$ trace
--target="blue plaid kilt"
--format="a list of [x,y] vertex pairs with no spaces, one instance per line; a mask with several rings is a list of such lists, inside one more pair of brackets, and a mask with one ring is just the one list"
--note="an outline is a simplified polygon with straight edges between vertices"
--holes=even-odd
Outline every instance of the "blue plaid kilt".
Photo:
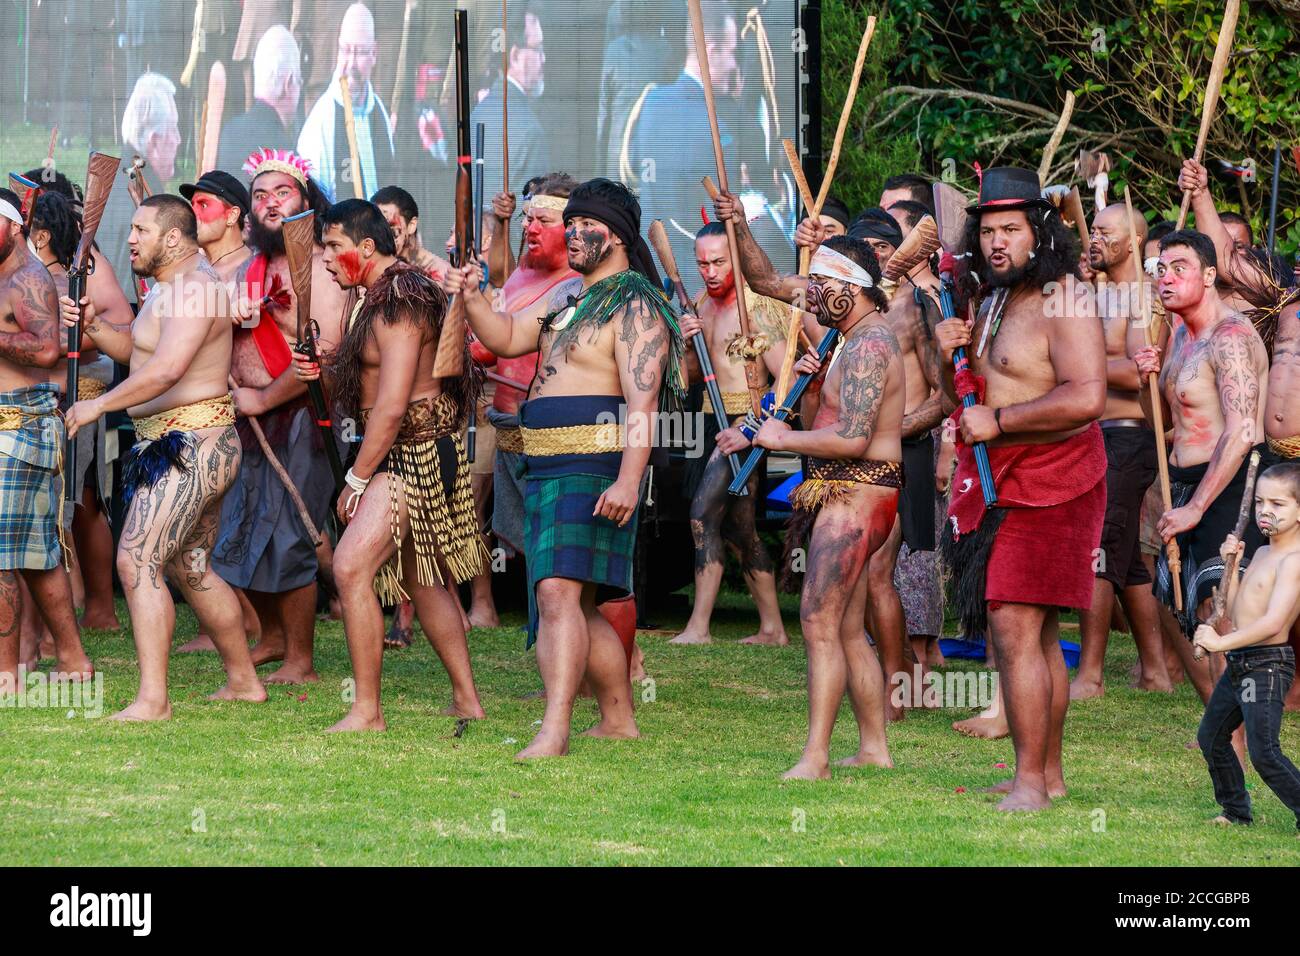
[[21,427],[0,429],[0,570],[48,570],[57,566],[61,558],[58,536],[58,515],[61,487],[59,465],[64,436],[63,422],[57,413],[59,391],[55,384],[42,383],[32,386],[0,393],[0,413],[7,408],[18,409],[21,416]]

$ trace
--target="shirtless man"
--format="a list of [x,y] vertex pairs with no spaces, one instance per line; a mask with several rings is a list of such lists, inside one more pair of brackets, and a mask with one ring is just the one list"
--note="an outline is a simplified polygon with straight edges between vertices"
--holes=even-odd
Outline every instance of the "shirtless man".
[[[975,273],[994,288],[973,324],[959,317],[938,324],[945,391],[955,404],[967,389],[978,391],[978,381],[953,379],[952,354],[959,347],[966,348],[974,375],[984,378],[984,403],[959,411],[959,456],[943,543],[947,563],[957,577],[955,593],[971,596],[958,609],[967,633],[986,633],[993,642],[1016,760],[1015,778],[993,789],[1006,793],[999,810],[1041,810],[1066,792],[1061,762],[1062,734],[1069,701],[1067,669],[1059,646],[1058,608],[1089,608],[1093,590],[1093,564],[1104,520],[1106,458],[1100,430],[1094,423],[1105,410],[1105,347],[1100,323],[1075,316],[1067,306],[1078,301],[1073,284],[1079,246],[1050,203],[1042,198],[1036,172],[1007,167],[984,170],[979,202],[970,208],[964,243]],[[999,477],[997,506],[985,509],[971,445],[979,440],[987,444],[993,472]],[[1050,484],[1035,476],[1052,473]]]
[[[726,546],[738,557],[743,575],[760,617],[760,630],[739,643],[786,646],[790,642],[781,620],[773,563],[756,530],[755,512],[761,489],[760,470],[755,470],[746,496],[732,496],[726,491],[733,478],[728,457],[713,447],[709,456],[689,463],[683,491],[692,497],[690,516],[695,562],[695,590],[692,614],[683,632],[670,640],[671,644],[711,644],[709,624],[723,575]],[[728,355],[728,345],[739,333],[737,291],[724,225],[714,221],[697,232],[695,244],[696,262],[705,289],[694,303],[701,323],[686,314],[681,322],[685,336],[704,335],[728,419],[737,421],[752,409],[743,362]],[[762,356],[772,382],[780,373],[790,306],[755,294],[745,286],[750,325],[774,344]],[[706,392],[704,405],[705,449],[715,442],[719,433],[711,403]],[[693,379],[701,374],[693,348],[687,355],[687,366]]]
[[[587,735],[627,739],[640,736],[633,715],[628,674],[631,653],[596,607],[603,599],[631,594],[638,506],[643,476],[652,451],[646,425],[681,399],[682,339],[676,321],[662,294],[649,248],[640,234],[640,206],[632,193],[620,184],[598,178],[571,190],[564,212],[568,263],[581,277],[558,284],[550,294],[542,323],[528,315],[495,313],[479,291],[480,271],[476,262],[448,274],[448,292],[463,295],[472,330],[492,353],[506,358],[541,351],[538,370],[520,414],[526,476],[524,543],[530,590],[529,645],[536,638],[538,663],[546,690],[546,707],[539,733],[518,759],[567,754],[574,698],[585,675],[597,699],[602,720]],[[618,426],[620,415],[628,424],[626,442]]]
[[[1208,174],[1204,166],[1189,160],[1184,163],[1179,185],[1193,190],[1192,206],[1199,230],[1214,241],[1217,259],[1232,285],[1254,310],[1265,310],[1275,316],[1267,392],[1264,407],[1264,432],[1270,450],[1284,460],[1300,460],[1300,288],[1283,289],[1279,287],[1256,256],[1249,254],[1248,237],[1236,234],[1241,229],[1217,211],[1208,188]],[[1288,711],[1300,711],[1300,685],[1294,683],[1285,703]],[[1292,629],[1291,643],[1292,649],[1300,649],[1300,625],[1299,621]],[[1244,250],[1241,245],[1243,238],[1248,242]]]
[[[241,417],[257,416],[268,443],[296,486],[318,531],[326,527],[334,486],[324,445],[303,383],[293,374],[291,346],[297,341],[297,301],[290,281],[281,228],[282,220],[311,208],[317,211],[317,228],[325,204],[305,162],[291,153],[264,150],[251,155],[244,169],[251,174],[252,217],[248,232],[257,252],[235,272],[246,293],[239,297],[231,373],[237,386],[232,396]],[[281,667],[267,677],[267,684],[318,681],[313,662],[315,615],[317,602],[318,550],[283,484],[270,465],[246,422],[238,426],[244,462],[223,508],[214,562],[219,575],[246,594],[261,625],[261,641],[252,650],[255,665],[283,659]],[[319,246],[313,256],[311,287],[312,318],[319,328],[318,351],[327,352],[338,343],[345,297],[326,269]]]
[[[784,779],[830,779],[829,746],[836,717],[847,686],[859,733],[858,752],[837,765],[892,767],[885,734],[886,690],[880,662],[867,641],[863,625],[867,611],[869,560],[886,542],[897,517],[898,490],[903,482],[901,434],[905,400],[905,373],[901,348],[884,311],[888,306],[880,286],[881,272],[875,253],[865,241],[844,236],[825,239],[813,254],[809,277],[778,275],[744,223],[740,202],[733,194],[714,201],[718,220],[735,222],[745,279],[757,290],[766,290],[785,301],[805,301],[820,325],[844,337],[826,372],[817,413],[808,430],[796,431],[772,418],[765,419],[754,441],[758,446],[807,456],[804,480],[790,497],[795,513],[787,529],[787,547],[802,546],[807,535],[807,567],[800,604],[801,628],[808,658],[809,730],[803,754]],[[723,454],[744,450],[750,443],[729,432],[718,437]],[[795,363],[800,374],[821,370],[812,352]]]
[[[462,378],[434,379],[433,369],[447,303],[439,286],[419,268],[398,261],[390,227],[375,205],[357,198],[334,204],[322,218],[323,266],[343,290],[365,288],[336,348],[326,355],[335,403],[342,414],[356,421],[365,434],[335,509],[347,527],[336,550],[334,568],[356,688],[350,712],[329,731],[386,730],[380,699],[384,630],[380,598],[391,604],[409,596],[426,636],[446,668],[452,684],[452,704],[442,713],[463,718],[482,718],[461,616],[439,568],[446,568],[457,585],[480,571],[485,555],[475,518],[462,433],[468,410],[470,365],[467,353]],[[295,372],[305,381],[320,374],[304,355],[295,356]]]
[[[1161,516],[1156,528],[1165,542],[1176,537],[1181,556],[1185,614],[1180,624],[1189,637],[1199,621],[1208,619],[1212,590],[1224,573],[1218,547],[1233,527],[1245,489],[1248,453],[1258,445],[1262,451],[1264,405],[1262,398],[1268,387],[1268,359],[1263,343],[1251,322],[1224,307],[1215,287],[1218,260],[1213,240],[1201,233],[1183,229],[1162,238],[1157,290],[1165,309],[1183,320],[1169,344],[1168,359],[1161,368],[1160,347],[1142,347],[1134,356],[1142,376],[1144,409],[1157,399],[1163,402],[1173,431],[1169,472],[1173,507]],[[1221,662],[1194,661],[1189,643],[1177,643],[1186,670],[1203,700],[1208,700]],[[1157,596],[1165,606],[1163,613],[1173,614],[1172,581],[1165,554],[1158,561]],[[1263,542],[1261,534],[1252,525],[1244,538],[1246,562]],[[1151,371],[1160,371],[1158,397],[1144,387]]]
[[58,523],[60,493],[58,463],[64,437],[58,416],[58,389],[48,381],[48,370],[58,362],[60,333],[55,286],[44,265],[26,248],[18,196],[6,189],[0,189],[0,523],[6,547],[0,550],[0,696],[21,692],[19,643],[22,602],[19,579],[25,583],[55,641],[56,672],[74,681],[88,677],[93,669],[81,645],[67,572],[62,565]]
[[[890,720],[902,719],[904,709],[896,704],[895,687],[903,688],[902,700],[913,701],[912,682],[915,676],[909,672],[906,622],[902,602],[893,582],[898,556],[904,540],[913,551],[935,550],[934,466],[933,428],[943,419],[933,325],[938,321],[937,282],[924,262],[918,265],[901,281],[906,288],[890,299],[887,319],[899,344],[904,370],[905,408],[903,426],[903,464],[906,482],[899,496],[899,513],[884,547],[872,553],[868,567],[868,631],[879,649],[889,692],[885,710]],[[850,227],[849,236],[863,240],[873,249],[882,268],[903,240],[904,233],[897,220],[882,208],[872,207],[859,214]],[[825,236],[817,234],[809,235],[811,223],[806,219],[796,240],[814,248]]]
[[[124,467],[125,520],[116,562],[131,617],[140,670],[140,685],[135,701],[114,717],[123,720],[162,720],[172,716],[167,686],[168,653],[175,624],[175,607],[163,577],[168,574],[218,648],[229,681],[209,699],[264,701],[267,695],[254,669],[245,640],[238,600],[228,585],[214,571],[211,559],[223,496],[235,479],[241,458],[227,382],[230,368],[232,309],[223,285],[198,252],[196,220],[188,203],[176,196],[161,193],[145,200],[133,217],[128,241],[133,272],[157,282],[129,328],[104,324],[87,299],[84,332],[104,353],[131,366],[128,378],[101,396],[76,403],[66,414],[69,435],[106,413],[126,409],[134,421],[138,441]],[[67,296],[61,299],[65,326],[77,322],[77,308]]]
[[[1091,607],[1080,614],[1081,651],[1078,671],[1069,688],[1072,701],[1103,696],[1103,666],[1114,603],[1118,598],[1134,635],[1140,662],[1139,690],[1172,691],[1165,666],[1158,608],[1151,587],[1151,578],[1139,554],[1140,505],[1157,472],[1155,438],[1142,413],[1137,366],[1128,353],[1136,325],[1140,330],[1146,318],[1136,297],[1139,261],[1131,245],[1127,209],[1123,202],[1109,205],[1094,218],[1087,254],[1091,271],[1106,274],[1106,281],[1097,286],[1096,297],[1107,353],[1107,402],[1100,422],[1108,460],[1106,514]],[[1139,250],[1145,240],[1147,225],[1144,216],[1136,209],[1134,215]]]
[[[1196,634],[1197,651],[1226,652],[1228,664],[1209,700],[1197,734],[1223,814],[1213,820],[1215,824],[1251,823],[1251,804],[1240,762],[1229,744],[1237,728],[1243,725],[1251,760],[1262,779],[1300,822],[1300,772],[1281,750],[1279,738],[1284,698],[1295,679],[1295,654],[1287,639],[1300,612],[1300,464],[1288,462],[1272,466],[1260,475],[1254,492],[1255,519],[1269,543],[1258,549],[1227,613],[1231,619],[1220,630],[1202,623]],[[1243,547],[1233,535],[1228,535],[1220,552],[1224,561]]]

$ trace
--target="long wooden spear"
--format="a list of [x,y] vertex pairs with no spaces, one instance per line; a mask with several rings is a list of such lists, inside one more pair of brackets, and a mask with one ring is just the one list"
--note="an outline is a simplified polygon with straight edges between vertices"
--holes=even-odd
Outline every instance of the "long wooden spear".
[[1046,146],[1038,171],[1040,186],[1045,186],[1050,173],[1051,164],[1070,121],[1075,103],[1075,97],[1073,92],[1067,92],[1063,109],[1056,126]]
[[[1209,130],[1212,123],[1234,37],[1240,6],[1240,0],[1228,0],[1221,25],[1206,89],[1199,132],[1192,159],[1198,163],[1202,162]],[[1184,192],[1176,227],[1180,231],[1186,222],[1191,202],[1191,192]]]
[[501,7],[502,24],[501,29],[502,53],[502,173],[503,180],[502,192],[509,193],[509,147],[508,124],[508,68],[509,48],[507,20],[507,0],[502,0]]
[[[339,80],[347,140],[349,148],[350,162],[349,169],[353,180],[354,198],[366,199],[363,186],[355,128],[355,121],[350,86],[346,76],[340,75]],[[338,193],[337,187],[335,191],[336,197]]]

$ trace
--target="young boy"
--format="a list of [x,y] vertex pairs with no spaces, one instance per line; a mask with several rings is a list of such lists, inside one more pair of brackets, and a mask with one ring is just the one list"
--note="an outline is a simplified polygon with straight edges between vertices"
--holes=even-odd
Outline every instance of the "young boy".
[[[1270,543],[1255,552],[1228,613],[1234,629],[1222,635],[1207,623],[1199,626],[1193,639],[1198,651],[1226,651],[1227,665],[1209,700],[1197,735],[1206,761],[1222,813],[1213,823],[1252,823],[1250,800],[1246,790],[1243,771],[1229,740],[1234,730],[1244,723],[1248,752],[1261,777],[1300,822],[1300,772],[1281,751],[1279,737],[1284,700],[1295,678],[1295,652],[1287,643],[1290,628],[1300,613],[1300,462],[1270,466],[1259,478],[1254,495],[1257,524]],[[1221,551],[1225,559],[1243,546],[1230,534]]]

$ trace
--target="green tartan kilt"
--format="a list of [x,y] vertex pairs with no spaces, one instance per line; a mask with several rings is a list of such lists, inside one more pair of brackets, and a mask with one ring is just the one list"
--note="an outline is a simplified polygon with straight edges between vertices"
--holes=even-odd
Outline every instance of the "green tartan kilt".
[[555,478],[531,478],[526,480],[525,495],[524,547],[529,579],[529,621],[527,647],[531,647],[537,636],[538,615],[535,597],[536,583],[548,578],[557,577],[597,583],[596,604],[623,597],[633,592],[633,566],[638,512],[621,528],[607,518],[593,516],[597,500],[614,482],[610,478],[580,474]]

